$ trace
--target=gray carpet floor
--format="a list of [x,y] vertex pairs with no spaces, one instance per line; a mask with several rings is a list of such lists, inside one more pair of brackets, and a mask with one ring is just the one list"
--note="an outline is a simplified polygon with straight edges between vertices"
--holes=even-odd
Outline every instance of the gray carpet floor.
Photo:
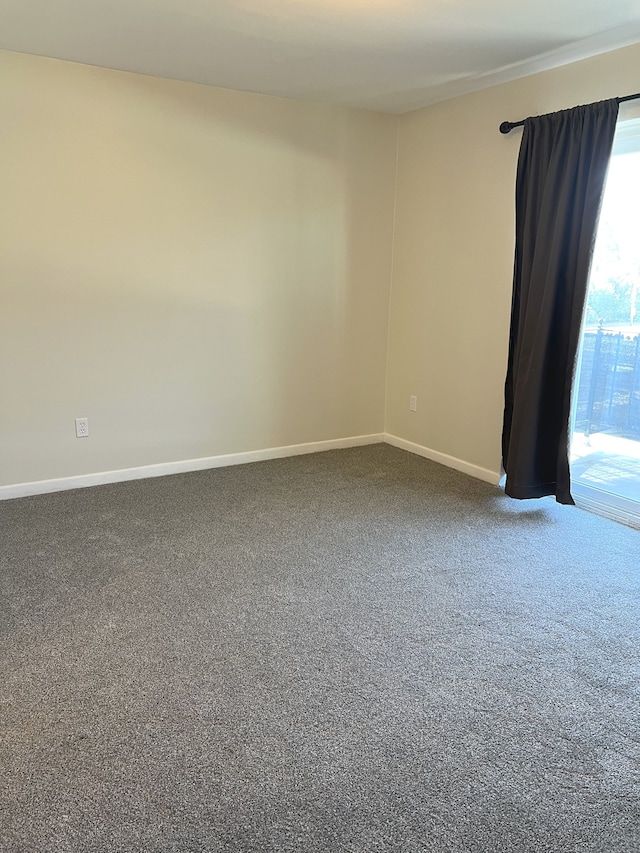
[[640,532],[550,501],[514,503],[488,485],[398,450],[380,445],[0,503],[0,848],[3,852],[226,851],[351,851],[355,853],[498,853],[637,853],[640,849]]

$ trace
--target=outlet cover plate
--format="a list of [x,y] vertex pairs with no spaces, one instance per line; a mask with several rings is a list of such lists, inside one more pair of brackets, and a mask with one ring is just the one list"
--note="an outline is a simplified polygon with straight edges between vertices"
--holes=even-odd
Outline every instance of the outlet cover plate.
[[75,418],[75,429],[77,438],[88,437],[89,435],[89,425],[88,418]]

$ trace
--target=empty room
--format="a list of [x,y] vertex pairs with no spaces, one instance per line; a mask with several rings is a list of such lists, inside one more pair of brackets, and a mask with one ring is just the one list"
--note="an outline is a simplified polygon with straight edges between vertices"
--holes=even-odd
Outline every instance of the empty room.
[[640,150],[640,5],[582,0],[514,4],[501,0],[127,0],[0,0],[0,852],[13,853],[636,853],[640,850]]

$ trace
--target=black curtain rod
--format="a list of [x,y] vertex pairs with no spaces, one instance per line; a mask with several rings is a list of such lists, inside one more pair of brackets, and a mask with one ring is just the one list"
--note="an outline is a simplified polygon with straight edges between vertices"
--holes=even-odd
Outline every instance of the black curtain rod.
[[[526,119],[516,122],[512,122],[506,121],[501,123],[499,127],[500,133],[507,134],[513,129],[517,127],[524,126]],[[617,102],[620,103],[640,98],[640,93],[630,95],[616,98]]]

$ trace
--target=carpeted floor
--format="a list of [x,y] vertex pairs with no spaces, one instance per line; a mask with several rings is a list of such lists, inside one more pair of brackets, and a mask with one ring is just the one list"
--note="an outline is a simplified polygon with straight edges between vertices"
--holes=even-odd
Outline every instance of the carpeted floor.
[[388,446],[380,445],[0,503],[0,850],[18,853],[218,852],[493,853],[637,853],[640,849],[640,532],[549,501],[520,503],[502,497],[497,489]]

